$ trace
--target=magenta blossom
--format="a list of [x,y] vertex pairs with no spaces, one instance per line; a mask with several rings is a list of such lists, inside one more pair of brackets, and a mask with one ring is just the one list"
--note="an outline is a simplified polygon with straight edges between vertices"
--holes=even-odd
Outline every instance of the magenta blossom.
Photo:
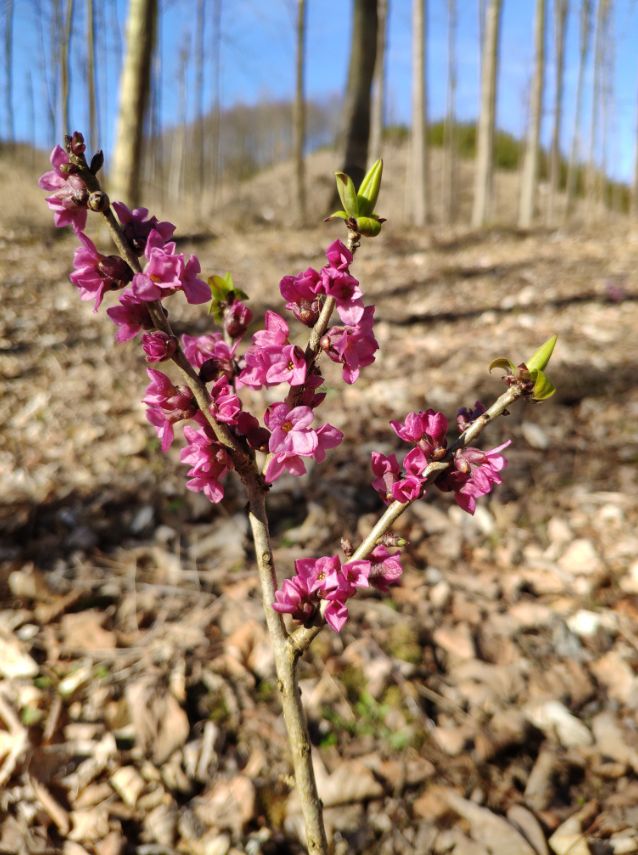
[[295,561],[296,576],[284,581],[281,588],[276,591],[273,608],[280,613],[289,613],[292,617],[309,627],[318,613],[320,601],[325,601],[322,610],[326,622],[334,631],[339,632],[348,618],[347,600],[356,594],[357,589],[369,586],[370,562],[366,560],[353,561],[342,565],[338,556],[326,556],[318,558],[299,559]]
[[156,331],[142,335],[142,348],[145,354],[147,361],[153,363],[164,361],[171,358],[175,352],[177,347],[177,342],[174,337],[161,331]]
[[217,377],[221,373],[225,374],[230,380],[234,375],[234,358],[238,343],[229,346],[223,339],[221,334],[217,332],[195,337],[184,334],[181,338],[182,348],[187,359],[195,369],[202,370],[206,364],[208,371],[206,382]]
[[328,246],[325,252],[327,258],[330,266],[340,271],[347,270],[353,260],[353,256],[350,250],[339,240],[336,240]]
[[371,484],[386,504],[396,501],[407,503],[420,497],[423,493],[423,482],[422,474],[426,464],[425,456],[420,449],[413,449],[404,459],[405,475],[402,471],[394,454],[387,456],[374,451],[371,456],[372,471],[375,477]]
[[507,464],[507,460],[500,452],[511,444],[510,440],[487,452],[471,447],[459,449],[454,455],[454,470],[446,473],[435,482],[441,490],[454,492],[457,504],[468,513],[473,514],[476,508],[476,499],[481,496],[489,494],[494,486],[503,483],[499,473]]
[[312,409],[306,406],[299,406],[291,409],[289,405],[283,402],[271,405],[267,410],[265,416],[266,425],[271,431],[269,446],[271,457],[264,475],[267,482],[272,483],[286,471],[296,475],[302,475],[306,471],[304,458],[313,458],[321,463],[325,458],[326,450],[337,446],[343,439],[342,432],[327,423],[316,430],[311,427],[314,416]]
[[387,593],[391,585],[396,584],[399,580],[403,572],[400,555],[400,551],[391,552],[385,545],[379,544],[372,551],[369,556],[370,566],[370,570],[368,578],[369,584],[384,593]]
[[332,327],[322,341],[322,346],[330,359],[343,365],[343,378],[347,384],[352,384],[357,380],[361,369],[375,362],[375,353],[378,348],[378,343],[372,332],[375,306],[368,306],[363,309],[359,322],[353,325],[340,326]]
[[68,154],[57,144],[51,154],[50,159],[53,169],[46,172],[41,176],[38,183],[41,188],[48,191],[53,191],[51,196],[46,198],[47,205],[54,213],[54,222],[57,227],[65,227],[70,225],[78,232],[83,231],[86,225],[87,217],[87,206],[89,194],[84,180],[78,175],[73,172],[74,167],[70,164]]
[[320,275],[314,268],[308,268],[307,270],[294,276],[284,276],[280,282],[280,291],[282,296],[286,301],[286,307],[299,321],[307,326],[313,326],[318,318],[322,306],[317,296],[320,283]]
[[447,419],[442,413],[429,409],[427,411],[413,412],[407,414],[403,423],[394,419],[389,423],[396,434],[405,441],[416,444],[430,457],[436,450],[446,448],[446,438],[448,427]]
[[223,446],[212,436],[210,430],[205,427],[194,428],[187,425],[184,429],[184,434],[187,444],[180,452],[180,461],[191,467],[188,472],[189,479],[186,484],[187,488],[195,492],[202,492],[213,503],[219,503],[223,497],[224,492],[221,481],[232,467],[232,462]]
[[164,242],[169,241],[173,235],[175,227],[172,223],[165,221],[159,222],[155,216],[148,217],[148,208],[138,208],[131,210],[122,202],[114,201],[112,205],[122,226],[122,231],[137,255],[142,255],[146,247],[147,238],[152,230],[156,231]]
[[286,383],[293,386],[299,386],[305,383],[307,369],[307,365],[303,351],[298,347],[288,343],[289,328],[284,319],[274,312],[268,310],[265,314],[265,328],[253,334],[253,344],[245,353],[245,366],[238,377],[238,387],[247,386],[258,388]]
[[186,387],[176,387],[164,373],[148,367],[147,372],[151,380],[151,384],[147,388],[143,401],[147,406],[147,420],[155,426],[161,442],[162,451],[166,452],[173,442],[174,436],[173,425],[179,421],[192,418],[197,412],[197,407],[190,390]]
[[116,341],[123,342],[135,337],[141,329],[150,329],[153,325],[147,305],[136,298],[129,288],[120,295],[120,305],[107,309],[107,313],[117,326]]
[[94,311],[98,309],[106,292],[124,287],[132,276],[132,271],[124,261],[117,256],[105,256],[99,253],[91,240],[82,231],[77,233],[81,245],[75,250],[73,261],[74,268],[70,276],[70,281],[78,288],[81,300],[95,300]]
[[226,376],[222,375],[216,381],[212,387],[210,394],[211,402],[209,409],[211,414],[218,422],[234,425],[241,410],[241,402],[239,398],[235,393]]

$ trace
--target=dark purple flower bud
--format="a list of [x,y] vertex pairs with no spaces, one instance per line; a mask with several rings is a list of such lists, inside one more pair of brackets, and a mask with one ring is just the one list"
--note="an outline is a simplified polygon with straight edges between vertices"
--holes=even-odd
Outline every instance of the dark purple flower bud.
[[217,379],[221,370],[221,365],[219,360],[215,358],[209,358],[201,366],[199,370],[199,375],[202,382],[207,383]]
[[241,337],[246,330],[252,319],[252,312],[245,304],[240,301],[234,301],[226,310],[224,314],[224,328],[226,332],[231,339],[236,339]]
[[65,137],[67,151],[79,157],[83,155],[86,149],[83,135],[79,132],[75,131],[71,137]]
[[122,286],[131,281],[133,277],[133,272],[126,262],[118,256],[110,255],[112,256],[102,256],[97,268],[103,277],[113,281],[112,290],[116,289],[118,284]]
[[481,402],[477,400],[474,405],[473,409],[463,407],[459,409],[456,419],[458,428],[460,432],[465,431],[469,426],[475,420],[486,411],[486,407]]

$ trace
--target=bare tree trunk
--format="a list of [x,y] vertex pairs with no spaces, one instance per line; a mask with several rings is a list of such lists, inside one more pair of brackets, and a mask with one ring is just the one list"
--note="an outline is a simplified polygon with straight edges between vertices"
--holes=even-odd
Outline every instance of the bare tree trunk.
[[213,72],[214,78],[213,85],[214,89],[213,102],[213,123],[211,137],[212,185],[213,193],[213,208],[217,205],[222,176],[221,147],[221,38],[222,12],[222,0],[214,0],[213,19],[213,35],[212,39],[213,47]]
[[502,0],[490,0],[485,15],[485,38],[482,46],[481,103],[477,132],[474,197],[472,217],[472,225],[476,228],[484,227],[491,213],[493,186],[493,157],[496,105],[497,76],[498,70],[500,25],[502,6]]
[[580,23],[580,43],[574,124],[568,169],[566,195],[565,219],[569,218],[573,212],[576,190],[576,184],[581,135],[582,105],[583,100],[585,72],[589,50],[591,25],[592,0],[581,0]]
[[4,31],[4,50],[5,54],[4,85],[4,106],[6,121],[6,137],[9,142],[13,143],[15,138],[15,134],[13,100],[13,19],[14,7],[13,0],[5,0]]
[[364,176],[367,160],[370,128],[371,88],[375,64],[378,25],[377,0],[354,0],[353,11],[353,20],[347,90],[343,110],[339,149],[342,153],[342,170],[352,177],[357,186]]
[[634,164],[634,172],[630,203],[630,213],[633,218],[638,217],[638,107],[637,105],[635,135]]
[[139,201],[140,181],[140,165],[145,117],[149,99],[151,62],[154,44],[157,13],[157,0],[130,0],[126,38],[126,51],[120,84],[118,118],[111,181],[111,191],[114,197],[136,207]]
[[368,157],[368,168],[377,160],[382,156],[385,113],[385,85],[386,71],[385,66],[389,0],[378,0],[378,23],[377,48],[373,82],[373,93],[371,119],[370,141]]
[[613,115],[613,84],[614,46],[610,31],[610,24],[612,12],[613,0],[607,0],[607,5],[603,22],[602,39],[602,60],[600,93],[601,97],[601,150],[600,165],[596,175],[595,201],[597,209],[609,202],[607,198],[609,186],[608,171],[609,132]]
[[550,174],[550,182],[547,212],[547,223],[554,223],[555,215],[556,196],[560,188],[560,142],[562,119],[564,72],[564,55],[566,22],[568,14],[569,0],[554,0],[555,65],[555,89],[553,127],[551,147]]
[[179,126],[174,129],[173,143],[170,160],[169,185],[169,194],[174,202],[178,201],[184,188],[187,121],[187,103],[186,80],[190,41],[189,34],[185,34],[184,45],[180,51],[178,76],[179,86],[179,111],[180,119]]
[[86,31],[87,53],[87,85],[88,101],[89,123],[89,140],[91,153],[95,151],[98,145],[96,93],[95,54],[95,36],[94,5],[93,0],[86,0]]
[[74,0],[67,0],[66,7],[63,35],[59,45],[59,61],[61,86],[60,95],[61,120],[62,132],[63,135],[71,133],[69,114],[69,82],[70,54]]
[[198,211],[201,216],[203,210],[205,182],[204,133],[204,65],[205,49],[204,45],[205,27],[205,0],[197,0],[196,13],[195,44],[195,115],[194,119],[196,135],[195,140],[195,156],[194,160],[197,165],[193,189],[196,196]]
[[427,30],[427,0],[413,0],[412,15],[412,103],[411,166],[409,177],[412,196],[411,221],[415,226],[424,226],[430,217],[430,192],[428,171],[427,108],[426,57]]
[[455,220],[457,211],[457,198],[456,175],[457,164],[456,149],[456,97],[457,75],[456,46],[457,14],[457,0],[447,0],[448,16],[448,69],[447,92],[447,104],[445,128],[445,162],[443,200],[444,218],[449,225]]
[[306,218],[305,162],[304,155],[306,124],[305,96],[304,87],[305,55],[306,7],[305,0],[297,0],[296,37],[296,79],[293,124],[295,175],[295,197],[296,217],[299,225],[304,225]]
[[606,8],[608,0],[599,0],[595,26],[594,41],[594,60],[592,90],[591,114],[589,140],[589,151],[587,165],[586,195],[587,199],[587,218],[592,219],[597,182],[596,178],[597,164],[598,134],[600,115],[601,76],[603,61],[603,33]]
[[535,25],[535,67],[530,108],[530,116],[526,148],[522,177],[518,224],[520,228],[530,228],[534,217],[538,183],[540,144],[540,131],[541,127],[545,64],[545,0],[537,0],[536,4]]

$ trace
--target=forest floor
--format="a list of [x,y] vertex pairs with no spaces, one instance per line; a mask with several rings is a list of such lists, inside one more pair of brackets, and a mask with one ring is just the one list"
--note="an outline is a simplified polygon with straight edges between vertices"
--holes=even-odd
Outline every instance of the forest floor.
[[[429,495],[403,515],[397,528],[408,541],[403,582],[388,595],[370,594],[352,601],[351,620],[340,635],[323,630],[302,666],[303,688],[326,819],[337,853],[434,853],[524,855],[638,852],[638,230],[620,221],[585,231],[422,231],[392,225],[379,238],[363,243],[354,267],[368,301],[377,304],[379,356],[356,385],[344,387],[330,364],[323,418],[345,431],[345,443],[303,479],[280,479],[270,495],[279,577],[291,574],[295,557],[334,553],[343,534],[357,541],[382,509],[370,485],[369,451],[400,450],[388,419],[429,405],[453,415],[459,406],[491,401],[503,388],[486,366],[500,354],[520,362],[554,332],[560,337],[549,374],[560,391],[548,403],[520,405],[481,437],[485,448],[513,439],[503,485],[470,518],[443,494]],[[176,450],[163,458],[140,401],[146,384],[143,360],[134,345],[114,346],[112,324],[78,300],[68,279],[74,240],[25,214],[17,225],[5,221],[1,236],[0,445],[0,853],[63,853],[67,855],[299,853],[301,828],[240,490],[231,478],[220,507],[186,490]],[[258,317],[278,305],[280,276],[323,263],[323,247],[340,234],[335,224],[308,230],[222,223],[184,240],[183,249],[197,252],[207,275],[231,270]],[[209,320],[188,307],[174,310],[178,329],[205,332]]]

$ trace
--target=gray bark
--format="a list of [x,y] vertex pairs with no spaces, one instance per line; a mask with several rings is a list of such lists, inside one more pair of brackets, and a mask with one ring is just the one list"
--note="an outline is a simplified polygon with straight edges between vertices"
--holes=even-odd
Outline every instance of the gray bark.
[[538,185],[540,147],[540,135],[542,116],[542,105],[544,84],[545,64],[545,0],[537,0],[535,18],[535,66],[530,105],[530,116],[522,178],[518,223],[520,228],[530,228],[534,217]]
[[144,125],[149,99],[152,53],[154,46],[157,15],[157,0],[130,0],[126,36],[126,50],[120,83],[117,128],[111,179],[111,191],[114,198],[119,199],[134,207],[140,202],[140,166]]
[[304,83],[305,57],[306,5],[305,0],[298,0],[297,5],[296,34],[296,77],[294,111],[293,121],[295,176],[295,204],[297,221],[299,225],[304,225],[306,218],[305,161],[304,155],[306,124],[306,117]]
[[567,179],[565,218],[567,219],[573,212],[576,190],[578,163],[580,153],[582,112],[584,89],[585,72],[590,45],[591,23],[592,0],[582,0],[580,15],[580,35],[579,56],[575,112]]
[[553,117],[553,125],[550,160],[550,182],[547,213],[547,223],[553,223],[555,216],[556,197],[560,187],[560,142],[562,122],[563,95],[564,83],[564,54],[566,23],[569,7],[569,0],[554,0],[555,66],[555,91]]
[[385,115],[385,68],[388,13],[388,0],[378,0],[378,27],[376,60],[373,81],[373,91],[369,153],[368,158],[368,168],[377,160],[382,156],[383,144],[383,134]]
[[485,33],[482,48],[481,75],[481,105],[477,128],[477,143],[472,224],[475,228],[485,227],[491,212],[493,185],[493,155],[494,141],[500,29],[502,6],[502,0],[489,0],[489,5],[485,13]]
[[412,195],[411,215],[413,225],[422,226],[428,221],[430,214],[430,191],[428,177],[427,110],[426,56],[427,4],[426,0],[413,0],[412,15],[412,104],[411,167],[409,175],[409,184]]

